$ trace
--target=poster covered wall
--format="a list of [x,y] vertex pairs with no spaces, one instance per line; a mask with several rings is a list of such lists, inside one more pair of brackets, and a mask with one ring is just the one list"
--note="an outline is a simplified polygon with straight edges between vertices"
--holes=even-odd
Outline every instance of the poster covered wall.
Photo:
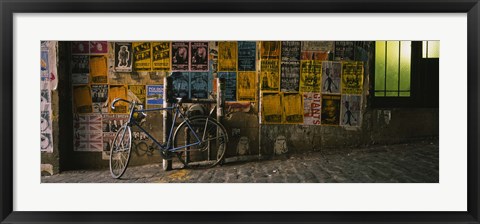
[[[174,97],[201,98],[209,98],[215,86],[214,78],[226,78],[225,98],[231,108],[238,104],[247,109],[236,110],[246,113],[252,111],[259,112],[261,124],[340,125],[344,127],[359,127],[361,123],[361,108],[363,88],[363,62],[355,61],[357,42],[345,41],[161,41],[118,42],[98,41],[77,41],[71,43],[71,75],[73,94],[73,105],[76,115],[85,117],[101,115],[101,119],[113,120],[102,115],[123,116],[128,112],[127,103],[118,103],[115,110],[109,109],[114,98],[136,99],[146,106],[161,107],[163,103],[164,87],[163,78],[170,75],[173,79]],[[52,116],[50,111],[41,109],[42,138],[51,139],[48,129],[51,125],[47,118]],[[50,95],[46,86],[42,88],[42,109],[50,103]],[[114,136],[112,130],[102,133],[103,149],[109,148],[104,145]],[[93,146],[80,144],[78,151],[94,151],[98,149]],[[42,71],[48,70],[48,56],[42,54]],[[41,72],[42,80],[48,80],[49,72]],[[83,139],[88,138],[94,139],[99,136],[78,135]]]

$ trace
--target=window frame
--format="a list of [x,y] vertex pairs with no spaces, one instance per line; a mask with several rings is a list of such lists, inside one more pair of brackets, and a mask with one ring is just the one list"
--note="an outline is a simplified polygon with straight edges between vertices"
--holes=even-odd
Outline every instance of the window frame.
[[[375,96],[375,74],[376,52],[376,48],[375,43],[372,52],[373,56],[369,63],[370,71],[370,87],[369,96],[372,108],[410,108],[414,107],[421,108],[438,108],[439,95],[438,88],[439,90],[438,74],[439,58],[422,58],[422,41],[412,41],[411,48],[410,91],[410,97],[402,96]],[[427,72],[436,66],[438,71],[433,71],[433,73],[428,74]],[[433,81],[427,79],[433,77]],[[438,94],[434,94],[435,90]]]

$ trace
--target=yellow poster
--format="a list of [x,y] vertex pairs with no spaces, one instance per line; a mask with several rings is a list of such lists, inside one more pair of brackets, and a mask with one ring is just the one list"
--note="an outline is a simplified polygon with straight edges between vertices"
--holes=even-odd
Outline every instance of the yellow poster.
[[262,92],[263,91],[279,91],[280,89],[280,60],[262,60],[261,63],[260,84]]
[[133,67],[134,71],[149,71],[152,69],[151,44],[150,42],[132,42],[134,62]]
[[127,87],[123,85],[110,85],[109,92],[109,107],[111,111],[109,112],[114,113],[127,113],[128,111],[128,103],[123,102],[119,102],[115,104],[115,110],[111,110],[111,104],[115,98],[119,98],[127,100]]
[[90,86],[88,85],[82,85],[78,86],[73,86],[74,107],[76,113],[92,113],[93,111],[92,104],[92,100]]
[[256,101],[256,72],[252,71],[253,72],[238,72],[237,81],[237,101]]
[[218,71],[236,71],[237,69],[237,42],[235,41],[232,41],[228,42],[219,42],[218,49],[219,49],[218,56]]
[[145,98],[146,100],[146,86],[144,85],[129,85],[128,88],[129,91],[128,95],[129,101],[135,100],[138,104],[139,103],[143,105],[147,105],[144,103],[146,103]]
[[283,101],[283,110],[284,114],[283,118],[283,122],[288,124],[292,124],[303,123],[303,111],[304,113],[303,97],[301,94],[295,93],[284,93],[282,103]]
[[261,50],[260,52],[262,61],[263,60],[270,60],[275,59],[279,60],[280,58],[280,47],[281,49],[280,41],[262,41],[261,44]]
[[302,60],[300,63],[300,92],[320,92],[321,90],[321,86],[322,76],[321,78],[322,70],[322,63],[321,61],[309,60]]
[[264,92],[262,96],[261,105],[262,103],[262,123],[269,124],[278,124],[282,123],[282,111],[283,107],[282,105],[281,94],[278,92]]
[[152,70],[155,71],[169,71],[170,69],[170,42],[153,42],[152,45]]
[[342,77],[342,94],[362,94],[363,86],[363,62],[343,62]]
[[102,55],[103,56],[90,56],[90,71],[91,83],[100,83],[104,84],[108,82],[107,74],[107,57]]

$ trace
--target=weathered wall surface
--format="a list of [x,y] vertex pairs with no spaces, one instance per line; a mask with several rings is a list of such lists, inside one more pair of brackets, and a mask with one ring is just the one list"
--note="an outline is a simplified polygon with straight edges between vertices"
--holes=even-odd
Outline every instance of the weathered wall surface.
[[260,128],[260,153],[268,155],[274,155],[288,153],[294,153],[308,151],[321,151],[327,153],[335,153],[336,150],[344,150],[353,147],[358,147],[363,145],[400,143],[418,139],[427,138],[438,137],[439,133],[438,116],[438,109],[410,109],[369,110],[365,113],[362,127],[356,128],[317,126],[291,125],[262,125]]

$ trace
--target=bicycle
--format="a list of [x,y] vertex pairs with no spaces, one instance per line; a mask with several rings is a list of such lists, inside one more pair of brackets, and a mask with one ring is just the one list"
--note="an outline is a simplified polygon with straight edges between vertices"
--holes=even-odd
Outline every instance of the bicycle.
[[158,150],[159,147],[153,142],[150,144],[145,143],[147,142],[142,141],[137,143],[133,142],[132,143],[132,148],[135,149],[135,152],[137,156],[142,156],[146,155],[149,156],[153,156],[154,152],[154,151]]
[[[172,103],[172,107],[161,108],[143,109],[143,106],[135,101],[130,101],[119,98],[115,98],[110,107],[115,111],[115,104],[121,101],[129,104],[129,118],[117,132],[114,138],[110,153],[109,163],[111,176],[118,179],[124,174],[129,163],[132,146],[132,136],[131,127],[136,126],[150,138],[158,147],[162,158],[171,163],[168,165],[162,165],[165,171],[171,169],[171,164],[172,159],[175,155],[185,167],[183,168],[209,168],[217,165],[224,159],[228,138],[226,130],[222,124],[211,116],[216,109],[216,104],[207,116],[194,116],[189,118],[182,109],[182,104],[186,100],[181,98],[167,100]],[[150,111],[164,111],[174,113],[170,130],[165,143],[160,142],[141,126],[147,115]],[[192,99],[187,103],[212,103],[217,101],[212,100]],[[181,123],[175,128],[176,122]]]

